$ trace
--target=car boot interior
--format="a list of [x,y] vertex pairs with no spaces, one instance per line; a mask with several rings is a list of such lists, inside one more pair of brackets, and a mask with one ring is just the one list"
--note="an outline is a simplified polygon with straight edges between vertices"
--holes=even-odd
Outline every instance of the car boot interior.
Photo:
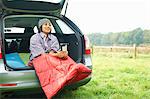
[[[14,60],[10,60],[16,58],[20,61],[22,61],[18,63],[22,63],[25,64],[21,66],[27,67],[28,62],[29,60],[30,52],[29,48],[30,44],[30,40],[31,36],[35,34],[36,33],[34,29],[37,25],[38,21],[41,18],[39,17],[14,17],[6,19],[5,20],[5,31],[4,35],[5,39],[5,53],[7,57],[6,58],[6,63],[9,63],[6,65],[8,65],[13,68],[15,67],[11,65],[12,63],[12,61],[16,61]],[[68,54],[75,62],[79,61],[79,57],[81,57],[81,55],[79,52],[80,50],[79,41],[76,36],[75,33],[70,33],[66,34],[62,32],[59,26],[56,21],[60,19],[54,18],[50,18],[51,21],[55,30],[56,31],[51,34],[55,35],[58,39],[60,44],[61,49],[62,48],[62,44],[66,44],[67,48]],[[16,27],[25,29],[22,32],[22,33],[18,31],[14,32],[13,30],[10,30],[12,26],[12,28]],[[13,56],[13,55],[17,55],[18,56]],[[15,62],[13,62],[13,63],[14,65]],[[17,68],[16,65],[15,68]],[[27,21],[24,21],[25,20]]]

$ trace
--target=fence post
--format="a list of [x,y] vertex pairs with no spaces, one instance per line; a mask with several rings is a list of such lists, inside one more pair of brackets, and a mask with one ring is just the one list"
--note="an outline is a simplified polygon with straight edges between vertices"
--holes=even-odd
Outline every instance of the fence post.
[[137,49],[136,44],[133,45],[134,53],[134,59],[136,59],[137,55]]
[[94,45],[92,45],[92,56],[94,53]]

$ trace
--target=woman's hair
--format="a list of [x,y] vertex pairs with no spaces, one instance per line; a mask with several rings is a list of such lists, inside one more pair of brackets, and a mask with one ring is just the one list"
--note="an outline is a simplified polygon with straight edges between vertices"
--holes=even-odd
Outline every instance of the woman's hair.
[[40,34],[40,32],[44,32],[42,30],[42,26],[40,26],[38,30]]

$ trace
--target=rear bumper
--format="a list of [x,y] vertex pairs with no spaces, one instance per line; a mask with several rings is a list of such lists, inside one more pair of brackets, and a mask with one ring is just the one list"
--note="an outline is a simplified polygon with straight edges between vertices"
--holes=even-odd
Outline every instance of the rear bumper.
[[[31,94],[41,94],[41,92],[44,96],[44,93],[38,82],[31,82],[33,83],[23,84],[21,85],[16,87],[2,88],[2,91],[0,87],[0,97],[2,98],[6,98],[14,94],[19,95],[24,95],[28,94],[26,95]],[[76,83],[65,86],[64,89],[75,89],[81,86],[86,84],[91,80],[91,76],[88,77]]]
[[[17,86],[8,86],[10,87],[4,86],[0,86],[0,92],[12,91],[23,90],[21,91],[28,89],[35,89],[39,88],[40,89],[41,88],[39,82],[26,82],[24,83],[18,83]],[[64,87],[66,88],[72,88],[81,86],[87,84],[91,79],[91,75],[86,78],[73,84],[71,84]]]
[[[22,93],[30,91],[29,93],[38,93],[42,91],[42,87],[41,89],[39,82],[31,82],[29,83],[20,83],[16,85],[18,86],[8,87],[0,87],[0,94],[3,95],[3,93],[8,92],[10,92],[15,93],[13,92],[18,93],[16,92]],[[91,79],[91,75],[86,78],[73,84],[68,85],[63,88],[65,89],[74,89],[83,85],[87,84]]]

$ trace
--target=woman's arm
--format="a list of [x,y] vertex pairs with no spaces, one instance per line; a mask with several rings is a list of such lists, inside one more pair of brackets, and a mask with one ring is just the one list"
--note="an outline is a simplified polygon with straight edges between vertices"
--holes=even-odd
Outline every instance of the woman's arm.
[[45,51],[40,41],[39,37],[36,35],[36,34],[32,36],[30,40],[30,50],[33,57],[33,58],[39,56],[41,54],[45,53]]

